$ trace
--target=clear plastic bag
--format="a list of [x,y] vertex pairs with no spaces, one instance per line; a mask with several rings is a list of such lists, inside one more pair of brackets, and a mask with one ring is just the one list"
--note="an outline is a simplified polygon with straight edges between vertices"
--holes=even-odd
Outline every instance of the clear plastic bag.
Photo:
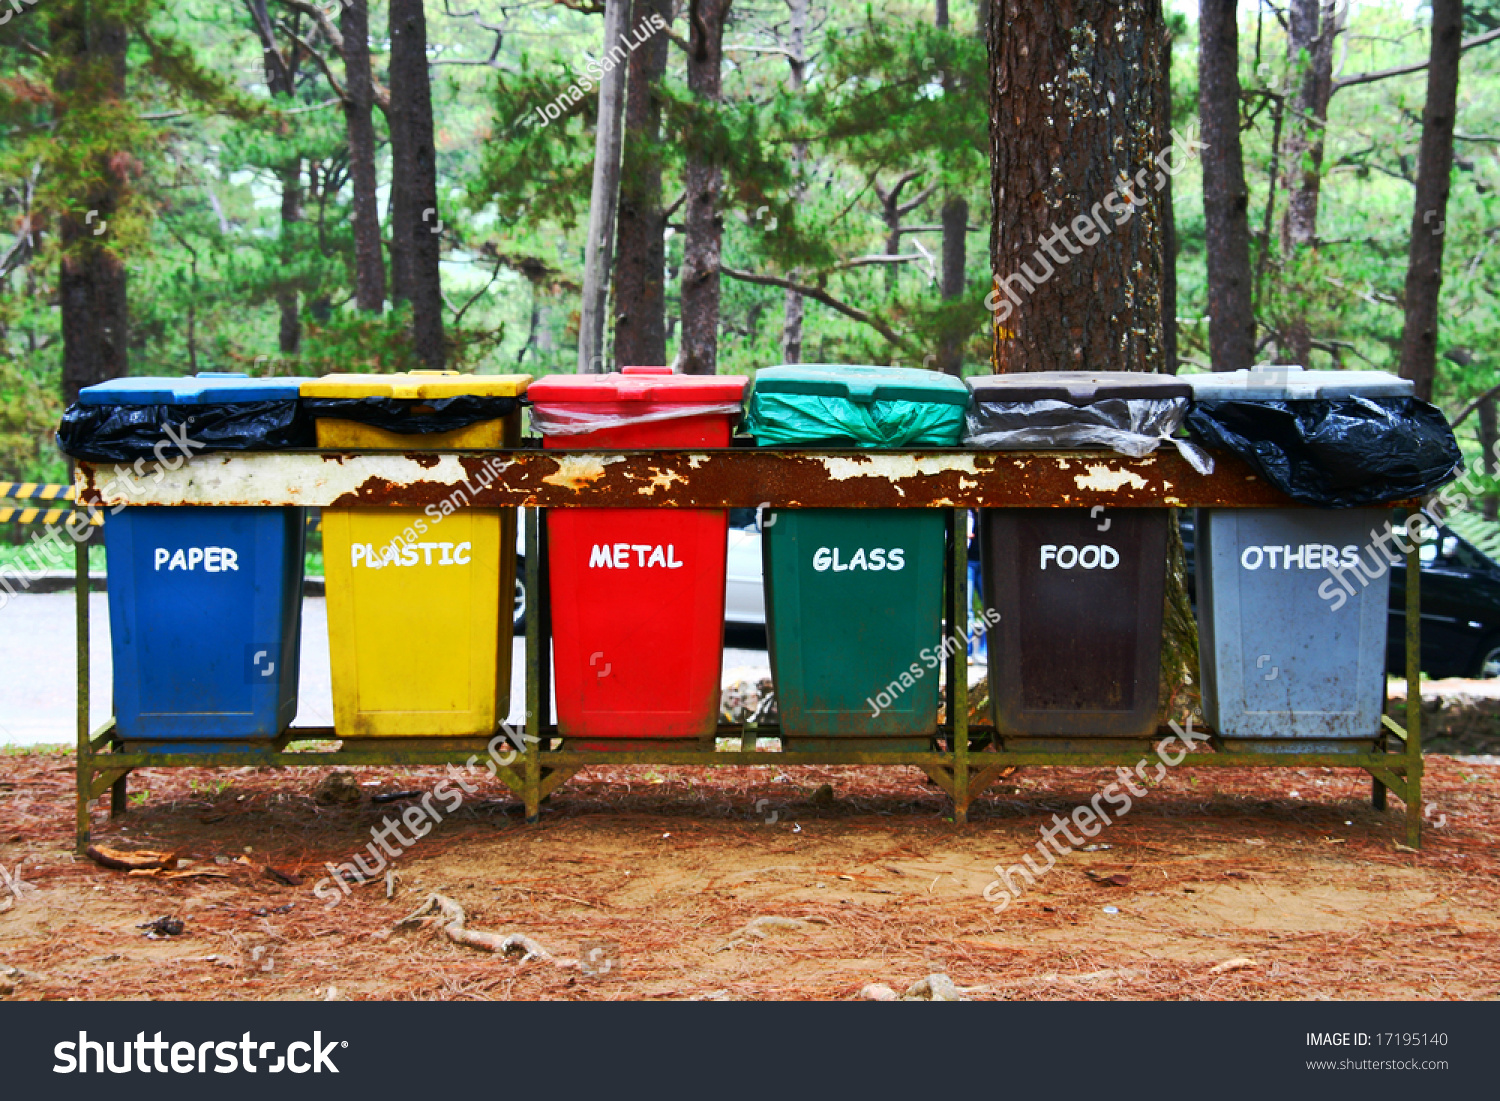
[[1171,443],[1194,469],[1205,476],[1213,471],[1213,458],[1193,443],[1176,435],[1187,417],[1190,401],[1186,398],[1107,398],[1083,405],[1054,400],[1008,403],[976,401],[968,411],[964,443],[971,448],[1001,450],[1057,449],[1108,449],[1137,459],[1152,453],[1164,442]]
[[542,405],[534,404],[531,408],[531,423],[544,437],[583,435],[603,430],[702,416],[733,416],[737,419],[743,411],[741,402],[674,403],[654,402],[607,401],[603,402],[559,402]]

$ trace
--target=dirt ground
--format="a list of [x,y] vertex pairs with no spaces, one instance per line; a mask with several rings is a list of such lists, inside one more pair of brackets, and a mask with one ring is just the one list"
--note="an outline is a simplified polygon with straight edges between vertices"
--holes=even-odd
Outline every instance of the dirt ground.
[[[1345,770],[1176,769],[1085,850],[1068,855],[1000,915],[982,896],[997,866],[1019,861],[1055,813],[1068,814],[1114,777],[1098,770],[1024,770],[977,804],[967,829],[952,825],[946,800],[916,769],[788,768],[721,769],[595,768],[578,775],[546,805],[541,826],[525,826],[517,800],[491,781],[395,862],[396,876],[355,887],[331,909],[313,892],[327,861],[344,862],[370,840],[370,828],[418,802],[417,796],[376,803],[373,796],[429,791],[444,777],[440,769],[359,769],[360,803],[320,807],[311,794],[327,769],[155,770],[133,775],[131,813],[111,822],[96,803],[95,841],[117,848],[173,850],[191,876],[169,879],[110,870],[72,854],[72,757],[61,753],[0,757],[0,858],[14,889],[0,879],[0,992],[26,999],[851,999],[869,982],[904,991],[923,976],[943,972],[971,999],[1479,999],[1500,996],[1500,760],[1429,758],[1427,847],[1404,851],[1400,801],[1382,815],[1369,808],[1369,779]],[[554,957],[521,959],[455,945],[435,927],[393,928],[435,891],[465,908],[470,928],[528,935]],[[164,916],[182,919],[181,935],[154,937],[140,927]],[[302,881],[295,886],[273,880],[265,865]]]

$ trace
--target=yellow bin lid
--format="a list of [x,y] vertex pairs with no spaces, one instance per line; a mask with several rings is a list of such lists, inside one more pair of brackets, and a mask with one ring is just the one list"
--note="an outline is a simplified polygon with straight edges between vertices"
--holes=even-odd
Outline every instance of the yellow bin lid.
[[371,397],[435,400],[463,396],[517,397],[524,394],[532,379],[532,375],[476,375],[445,371],[412,371],[392,374],[334,374],[301,382],[300,397],[307,398],[352,399]]

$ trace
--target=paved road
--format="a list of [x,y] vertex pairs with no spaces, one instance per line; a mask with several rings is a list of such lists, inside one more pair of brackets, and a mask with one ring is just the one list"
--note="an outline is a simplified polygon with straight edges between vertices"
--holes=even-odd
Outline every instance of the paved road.
[[[72,593],[18,595],[0,610],[0,744],[72,743],[76,739],[74,597]],[[298,723],[305,725],[333,725],[325,600],[321,598],[305,599]],[[110,715],[111,673],[107,595],[91,593],[91,729],[103,723]],[[734,648],[725,650],[724,669],[741,677],[748,670],[770,675],[765,651]],[[524,641],[516,638],[510,721],[518,724],[524,714],[524,689],[520,671],[524,669]],[[755,642],[736,633],[730,640],[744,645]]]

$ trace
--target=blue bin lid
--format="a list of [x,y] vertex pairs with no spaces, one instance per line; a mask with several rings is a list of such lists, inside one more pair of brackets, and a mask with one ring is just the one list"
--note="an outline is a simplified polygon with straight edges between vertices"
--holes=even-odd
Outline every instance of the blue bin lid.
[[297,399],[302,379],[293,378],[255,379],[241,374],[204,372],[195,376],[177,377],[137,377],[114,379],[80,390],[78,401],[85,405],[207,405]]
[[1374,397],[1408,397],[1414,394],[1414,382],[1380,371],[1309,370],[1293,365],[1260,364],[1250,369],[1179,377],[1192,386],[1195,401],[1250,400],[1308,400],[1344,398],[1353,396]]
[[771,367],[757,370],[754,381],[755,391],[760,393],[795,394],[843,398],[856,402],[889,401],[930,402],[967,407],[969,400],[969,388],[958,378],[930,370],[881,366],[808,364]]

